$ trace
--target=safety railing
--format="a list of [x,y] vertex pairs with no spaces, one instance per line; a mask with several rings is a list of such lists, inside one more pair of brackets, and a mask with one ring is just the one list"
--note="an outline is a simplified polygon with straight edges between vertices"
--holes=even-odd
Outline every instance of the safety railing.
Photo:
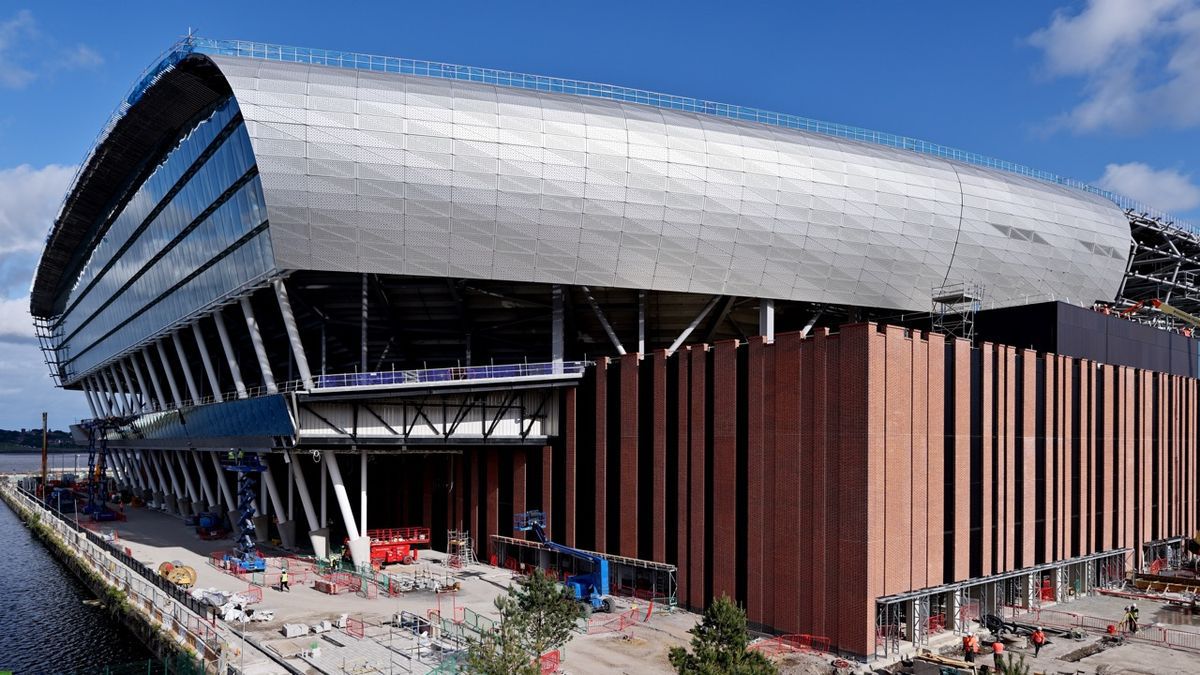
[[749,645],[748,649],[760,652],[767,656],[772,656],[791,653],[826,653],[830,651],[831,640],[827,637],[808,634],[786,634],[758,641]]
[[423,369],[319,375],[314,380],[315,390],[350,387],[373,387],[455,383],[459,382],[532,377],[547,377],[557,375],[578,375],[584,372],[588,364],[584,360],[558,363],[528,363],[447,367]]

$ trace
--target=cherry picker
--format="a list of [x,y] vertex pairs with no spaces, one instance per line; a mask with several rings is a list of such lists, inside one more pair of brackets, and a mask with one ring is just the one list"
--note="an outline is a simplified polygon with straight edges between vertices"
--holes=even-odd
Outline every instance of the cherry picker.
[[532,531],[539,543],[551,550],[591,563],[592,567],[590,572],[575,575],[568,577],[565,584],[572,592],[575,599],[590,606],[593,611],[611,612],[613,604],[609,594],[608,560],[602,556],[556,543],[550,540],[545,533],[545,514],[538,510],[514,514],[514,531]]

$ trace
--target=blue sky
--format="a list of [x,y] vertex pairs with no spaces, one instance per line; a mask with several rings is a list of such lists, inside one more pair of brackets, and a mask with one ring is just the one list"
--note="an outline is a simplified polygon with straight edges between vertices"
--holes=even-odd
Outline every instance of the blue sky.
[[758,107],[903,134],[994,156],[1106,186],[1198,223],[1200,214],[1200,0],[1098,0],[991,3],[949,1],[804,3],[615,2],[598,3],[543,2],[415,3],[90,2],[0,3],[0,427],[34,426],[45,408],[58,428],[87,412],[82,396],[53,390],[28,325],[26,297],[38,250],[75,169],[115,105],[143,68],[190,27],[200,35],[402,56],[593,80]]

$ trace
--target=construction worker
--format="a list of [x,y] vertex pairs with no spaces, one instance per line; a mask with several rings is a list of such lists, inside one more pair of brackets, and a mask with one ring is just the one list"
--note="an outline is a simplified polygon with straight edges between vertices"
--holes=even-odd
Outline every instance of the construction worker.
[[1033,644],[1035,652],[1035,659],[1039,654],[1040,650],[1044,645],[1046,641],[1046,637],[1041,627],[1036,627],[1034,631],[1031,635],[1031,641]]
[[963,638],[963,650],[965,660],[969,663],[974,663],[976,655],[979,651],[978,641],[972,631],[968,630]]
[[1124,613],[1118,625],[1119,632],[1128,632],[1134,620],[1133,617],[1133,610],[1132,605],[1130,606],[1124,607]]
[[288,578],[288,573],[287,569],[283,569],[281,573],[280,586],[281,592],[290,592],[290,588]]
[[1135,633],[1138,631],[1138,609],[1135,603],[1130,605],[1129,620],[1130,632]]
[[1003,659],[1004,645],[1002,640],[996,639],[992,644],[992,648],[994,659],[994,666],[997,671],[1002,671],[1003,663]]

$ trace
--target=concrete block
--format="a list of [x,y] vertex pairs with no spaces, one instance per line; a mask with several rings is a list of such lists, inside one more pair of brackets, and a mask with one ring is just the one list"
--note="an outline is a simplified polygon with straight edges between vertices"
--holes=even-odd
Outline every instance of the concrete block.
[[174,495],[167,494],[162,496],[163,502],[159,503],[165,503],[167,510],[171,513],[179,513],[178,508],[178,502]]
[[309,535],[315,557],[319,559],[325,559],[328,555],[328,540],[329,532],[327,528],[321,528],[321,529],[309,531]]
[[269,533],[269,521],[267,516],[258,515],[252,518],[252,522],[255,528],[255,538],[257,542],[262,543],[268,541]]
[[282,546],[286,549],[293,549],[295,546],[295,521],[284,521],[277,524],[278,529]]

